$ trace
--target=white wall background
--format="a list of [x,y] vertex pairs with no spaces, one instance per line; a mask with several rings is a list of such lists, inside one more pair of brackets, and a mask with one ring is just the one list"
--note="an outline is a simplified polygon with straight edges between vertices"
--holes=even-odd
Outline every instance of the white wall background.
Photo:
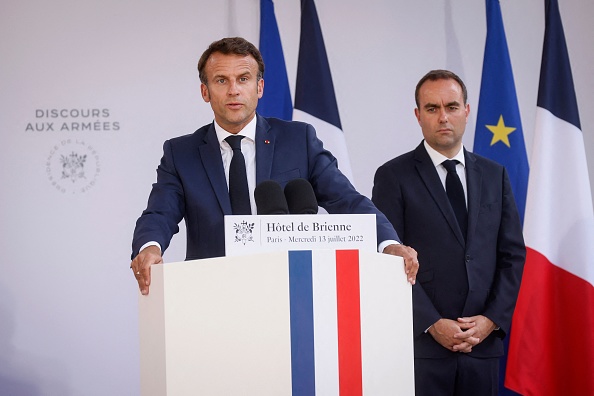
[[[0,264],[0,395],[134,395],[139,393],[137,289],[129,268],[130,242],[135,220],[144,207],[165,139],[190,132],[212,120],[211,108],[201,100],[195,64],[208,43],[227,35],[241,35],[257,44],[259,32],[259,0],[92,1],[88,0],[5,0],[0,6],[0,216],[2,260]],[[466,80],[472,114],[464,142],[472,149],[475,114],[478,101],[486,28],[484,2],[475,0],[375,1],[316,0],[357,188],[370,196],[375,169],[387,160],[417,146],[422,136],[413,114],[415,82],[431,68],[451,68]],[[542,0],[501,1],[527,147],[530,155],[544,28],[544,8]],[[594,17],[594,3],[580,0],[559,0],[574,76],[591,177],[594,186],[594,113],[588,110],[594,102],[594,36],[590,27]],[[297,64],[300,6],[299,0],[276,0],[276,11],[293,92]],[[86,179],[59,179],[59,156],[74,152],[87,155]],[[101,117],[48,117],[37,110],[79,110],[106,109]],[[184,257],[185,239],[177,236],[164,259],[176,262]],[[97,131],[60,131],[62,124],[101,121]],[[27,130],[29,124],[45,131]]]

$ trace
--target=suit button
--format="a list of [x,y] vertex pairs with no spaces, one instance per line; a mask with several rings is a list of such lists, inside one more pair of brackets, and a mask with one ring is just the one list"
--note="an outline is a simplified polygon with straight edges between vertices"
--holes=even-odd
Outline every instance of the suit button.
[[472,258],[468,255],[466,255],[465,260],[467,262],[469,262],[471,259]]

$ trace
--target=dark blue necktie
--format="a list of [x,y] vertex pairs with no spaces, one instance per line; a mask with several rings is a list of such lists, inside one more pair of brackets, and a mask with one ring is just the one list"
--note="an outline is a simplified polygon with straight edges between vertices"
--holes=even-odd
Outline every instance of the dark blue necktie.
[[229,174],[229,192],[233,215],[251,215],[251,210],[245,162],[244,156],[241,151],[241,140],[245,137],[240,135],[232,135],[225,139],[231,147],[233,151],[233,156],[230,163]]
[[449,200],[454,212],[463,235],[466,240],[467,228],[467,211],[464,192],[462,184],[456,170],[456,164],[460,162],[456,160],[446,160],[441,164],[447,169],[446,184],[446,190]]

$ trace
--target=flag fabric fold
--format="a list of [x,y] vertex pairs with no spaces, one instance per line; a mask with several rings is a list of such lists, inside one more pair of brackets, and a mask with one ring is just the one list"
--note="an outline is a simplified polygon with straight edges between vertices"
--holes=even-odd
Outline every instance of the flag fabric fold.
[[329,64],[317,11],[313,0],[301,0],[301,29],[295,95],[295,101],[293,119],[306,122],[314,126],[320,139],[324,142],[325,148],[331,151],[338,161],[339,169],[352,181],[352,172],[345,138],[342,128]]
[[286,120],[292,120],[293,106],[290,91],[283,50],[274,10],[274,5],[272,0],[260,0],[260,32],[259,47],[265,66],[265,85],[264,94],[258,103],[257,110],[260,115],[268,117],[274,117]]
[[591,333],[594,325],[594,213],[583,138],[567,48],[557,0],[545,0],[545,32],[531,163],[531,172],[528,184],[524,232],[527,249],[527,257],[522,284],[512,324],[513,330],[510,340],[505,385],[522,395],[594,395],[594,338]]

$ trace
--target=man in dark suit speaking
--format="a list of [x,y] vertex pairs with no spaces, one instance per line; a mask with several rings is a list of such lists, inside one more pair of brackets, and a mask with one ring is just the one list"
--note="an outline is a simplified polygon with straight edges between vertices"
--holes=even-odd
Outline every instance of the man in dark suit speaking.
[[[201,57],[198,64],[202,98],[211,105],[215,121],[190,134],[165,141],[163,156],[157,170],[157,181],[153,186],[146,209],[136,223],[132,246],[133,250],[131,267],[142,294],[148,294],[150,283],[150,265],[162,263],[162,253],[168,246],[182,219],[186,221],[187,239],[186,259],[197,259],[224,256],[224,215],[257,213],[253,195],[256,184],[273,179],[283,186],[293,179],[303,178],[311,183],[319,205],[331,213],[376,213],[378,249],[386,253],[402,256],[405,262],[405,271],[411,284],[415,281],[418,263],[414,249],[399,243],[398,235],[386,217],[377,210],[370,200],[357,192],[348,180],[338,169],[336,159],[324,148],[311,125],[262,117],[255,113],[258,101],[264,93],[264,64],[259,51],[254,45],[241,38],[225,38],[211,44]],[[242,194],[242,188],[229,188],[230,174],[237,175],[234,158],[243,157],[242,166],[246,187],[243,192],[245,204],[237,196]]]
[[412,245],[417,251],[421,265],[413,291],[415,378],[416,395],[497,395],[499,358],[503,353],[502,339],[509,330],[518,292],[525,259],[525,249],[519,217],[505,167],[463,149],[462,140],[470,110],[465,85],[456,74],[443,70],[434,70],[425,75],[417,85],[415,95],[416,104],[415,113],[425,139],[417,148],[382,165],[376,172],[372,200],[394,225],[403,243]]

